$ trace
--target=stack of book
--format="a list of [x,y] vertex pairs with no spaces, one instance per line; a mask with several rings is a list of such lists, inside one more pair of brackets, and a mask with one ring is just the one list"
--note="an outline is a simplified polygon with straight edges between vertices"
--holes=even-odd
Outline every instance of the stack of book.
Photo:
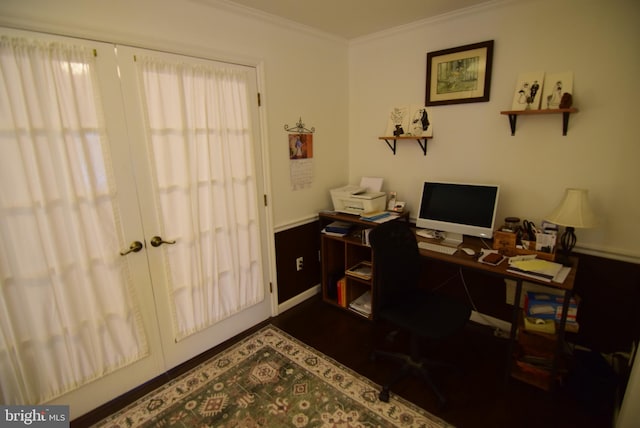
[[[532,331],[536,330],[536,325],[541,327],[537,330],[540,331],[544,329],[543,324],[534,320],[553,321],[554,325],[561,320],[563,309],[564,296],[556,295],[550,293],[532,292],[527,292],[525,295],[524,316],[530,320],[528,330]],[[577,332],[579,329],[577,318],[578,307],[576,299],[571,297],[566,318],[565,330],[571,332]]]
[[363,220],[372,222],[381,223],[395,219],[399,217],[398,213],[387,211],[378,211],[376,212],[365,213],[361,215],[360,219]]
[[366,280],[370,280],[372,277],[372,266],[371,262],[366,261],[362,261],[357,264],[346,271],[346,274],[350,276]]
[[520,259],[517,256],[510,259],[507,271],[530,277],[547,282],[556,281],[554,282],[563,283],[570,269],[565,267],[561,264],[545,260],[534,258]]
[[366,317],[370,316],[372,311],[371,306],[371,291],[367,291],[360,296],[349,304],[349,308],[355,312]]
[[351,228],[353,224],[346,222],[338,221],[334,221],[326,226],[321,232],[328,235],[337,236],[346,236]]

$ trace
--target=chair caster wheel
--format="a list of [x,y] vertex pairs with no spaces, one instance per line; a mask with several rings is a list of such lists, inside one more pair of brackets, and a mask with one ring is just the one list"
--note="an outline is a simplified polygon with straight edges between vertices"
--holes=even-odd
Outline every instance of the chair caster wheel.
[[379,394],[379,400],[388,403],[389,401],[389,390],[383,388]]

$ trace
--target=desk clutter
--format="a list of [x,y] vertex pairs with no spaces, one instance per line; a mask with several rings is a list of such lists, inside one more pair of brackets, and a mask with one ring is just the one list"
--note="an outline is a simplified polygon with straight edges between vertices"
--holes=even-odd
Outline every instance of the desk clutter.
[[504,226],[499,230],[494,232],[493,243],[493,248],[497,250],[502,254],[507,256],[535,254],[539,258],[547,260],[554,261],[556,257],[557,226],[545,221],[539,229],[532,221],[524,220],[520,225],[520,219],[516,217],[506,217]]
[[[533,288],[536,292],[532,294],[521,293],[522,302],[513,306],[512,339],[510,343],[508,372],[512,377],[548,391],[562,378],[566,370],[566,359],[560,349],[565,331],[578,332],[577,314],[578,304],[576,299],[570,299],[568,314],[564,327],[560,322],[565,293],[571,293],[574,285],[576,264],[569,268],[554,261],[555,248],[549,254],[543,249],[520,253],[524,248],[517,249],[517,238],[515,233],[502,230],[509,239],[508,245],[494,249],[479,239],[473,238],[454,248],[454,254],[441,254],[436,251],[420,247],[420,243],[434,243],[443,239],[437,236],[425,237],[418,232],[428,229],[417,228],[416,235],[421,258],[447,263],[459,267],[502,277],[506,281],[523,282],[527,277],[527,293]],[[371,297],[374,293],[376,271],[368,236],[380,223],[398,218],[400,222],[408,221],[409,211],[398,213],[387,211],[353,214],[332,210],[320,212],[322,287],[323,300],[329,304],[363,318],[372,320],[375,314],[371,304]],[[473,249],[475,254],[468,254],[464,249]]]
[[[550,293],[536,292],[530,291],[525,294],[524,310],[523,308],[525,319],[529,321],[524,326],[526,330],[548,332],[548,321],[552,321],[554,325],[561,320],[563,309],[563,302],[564,296]],[[567,313],[565,330],[571,332],[578,332],[579,326],[577,320],[578,306],[577,299],[571,296]]]

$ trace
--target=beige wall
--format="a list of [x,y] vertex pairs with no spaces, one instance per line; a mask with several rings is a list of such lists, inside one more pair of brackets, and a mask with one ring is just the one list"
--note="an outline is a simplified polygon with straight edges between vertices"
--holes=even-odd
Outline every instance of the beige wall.
[[[348,167],[346,153],[348,129],[347,106],[348,88],[348,45],[346,41],[278,21],[258,19],[244,9],[235,8],[213,0],[1,0],[0,5],[0,25],[94,39],[249,64],[262,64],[264,83],[261,89],[265,107],[263,111],[272,195],[273,222],[276,228],[307,219],[329,205],[328,189],[347,181]],[[300,117],[308,128],[314,126],[314,182],[311,188],[293,192],[290,187],[287,133],[283,125],[294,126]]]
[[[422,179],[497,183],[501,185],[500,222],[507,214],[538,221],[553,210],[567,187],[586,187],[601,224],[593,230],[578,230],[578,247],[626,256],[637,262],[640,255],[640,140],[636,126],[637,98],[640,93],[640,3],[632,0],[521,0],[513,2],[494,2],[456,14],[355,41],[350,45],[350,128],[350,180],[356,183],[363,174],[385,177],[385,190],[396,190],[399,199],[407,201],[415,217]],[[395,157],[384,142],[376,139],[383,134],[388,113],[393,106],[424,102],[426,53],[487,40],[495,40],[490,102],[432,107],[433,139],[428,142],[427,157],[423,156],[416,142],[401,142]],[[556,115],[519,117],[516,136],[511,136],[507,117],[498,112],[510,109],[518,73],[530,71],[574,72],[574,104],[580,111],[570,117],[568,136],[561,136],[561,117]]]
[[[331,207],[328,190],[366,175],[385,177],[385,190],[397,190],[400,199],[407,201],[415,216],[421,180],[428,179],[497,183],[502,186],[499,216],[515,215],[538,222],[560,202],[565,187],[587,187],[601,223],[596,229],[578,231],[578,245],[582,250],[639,261],[640,228],[636,223],[640,215],[639,180],[640,140],[634,126],[637,97],[640,92],[640,4],[633,0],[524,0],[491,2],[468,10],[348,42],[227,6],[215,0],[60,0],[3,0],[0,4],[0,24],[223,59],[239,60],[263,65],[264,119],[274,226],[281,229],[314,216],[318,210]],[[426,52],[483,41],[495,40],[491,100],[485,103],[432,107],[434,138],[429,141],[426,158],[414,142],[401,142],[396,156],[377,137],[383,133],[388,112],[393,106],[424,102]],[[528,71],[560,72],[574,71],[574,104],[581,111],[571,116],[568,135],[562,137],[560,116],[519,117],[516,136],[510,135],[507,117],[498,113],[509,108],[518,73]],[[314,182],[310,189],[291,191],[284,125],[293,126],[300,116],[308,127],[314,126]]]

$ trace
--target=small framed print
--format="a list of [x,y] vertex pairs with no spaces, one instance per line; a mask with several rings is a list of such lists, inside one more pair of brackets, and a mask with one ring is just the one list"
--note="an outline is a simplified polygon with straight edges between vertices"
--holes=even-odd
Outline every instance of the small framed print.
[[432,106],[489,101],[494,40],[427,53],[426,94],[425,106]]

